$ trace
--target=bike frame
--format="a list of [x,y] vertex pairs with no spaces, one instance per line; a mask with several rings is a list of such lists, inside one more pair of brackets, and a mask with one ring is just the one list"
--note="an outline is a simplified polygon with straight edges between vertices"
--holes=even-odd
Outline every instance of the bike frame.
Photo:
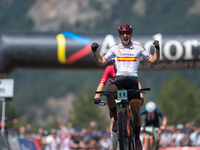
[[129,108],[128,94],[127,90],[118,90],[117,93],[117,101],[116,99],[117,109],[118,124],[117,133],[117,140],[119,144],[120,150],[123,149],[128,150],[132,148],[134,149],[134,133],[133,118],[131,116],[131,112]]
[[144,143],[143,141],[144,149],[145,150],[156,150],[156,144],[157,140],[156,135],[157,137],[157,132],[159,129],[160,128],[156,128],[152,126],[145,126],[143,132],[147,133],[146,134],[146,136],[144,138]]
[[[128,150],[132,149],[134,150],[134,137],[135,139],[134,130],[133,119],[131,115],[131,112],[129,108],[128,93],[129,92],[133,92],[134,94],[136,93],[146,91],[151,89],[149,88],[144,88],[142,89],[125,90],[111,91],[96,91],[96,93],[103,93],[100,95],[104,95],[109,97],[111,94],[112,93],[117,93],[117,98],[116,102],[117,106],[117,115],[118,119],[117,137],[116,139],[118,142],[120,150]],[[113,141],[115,140],[113,137]],[[118,146],[117,147],[118,149]]]

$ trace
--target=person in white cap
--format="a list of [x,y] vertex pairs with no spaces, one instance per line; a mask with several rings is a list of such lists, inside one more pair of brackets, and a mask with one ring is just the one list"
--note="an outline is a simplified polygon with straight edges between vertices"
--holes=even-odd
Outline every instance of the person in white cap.
[[[167,119],[163,114],[156,106],[156,105],[153,101],[149,101],[146,105],[140,112],[141,115],[145,115],[145,122],[144,126],[149,126],[158,127],[159,129],[158,131],[157,142],[158,140],[157,145],[158,145],[160,140],[161,132],[161,131],[165,129],[167,123]],[[162,120],[162,124],[160,124],[159,120],[159,116]]]
[[184,128],[183,124],[178,124],[176,127],[176,132],[172,135],[172,139],[174,143],[174,144],[176,147],[180,147],[180,142],[183,137],[184,137],[184,133],[183,132]]

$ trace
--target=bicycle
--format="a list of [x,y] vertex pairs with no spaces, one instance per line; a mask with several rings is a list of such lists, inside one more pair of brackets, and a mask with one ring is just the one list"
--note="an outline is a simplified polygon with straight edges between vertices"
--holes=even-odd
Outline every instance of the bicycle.
[[[121,150],[129,150],[133,149],[134,150],[134,136],[135,138],[134,131],[134,127],[132,114],[129,107],[128,94],[128,93],[132,92],[133,94],[138,93],[140,93],[151,89],[149,88],[144,88],[142,89],[123,90],[113,91],[97,91],[94,93],[100,93],[100,94],[105,96],[108,97],[112,94],[110,93],[117,93],[117,97],[116,101],[117,107],[117,123],[118,125],[116,137],[113,135],[113,149],[121,148],[119,149]],[[115,139],[117,140],[114,140]]]
[[144,150],[156,150],[157,148],[157,143],[158,145],[157,140],[157,133],[159,129],[158,127],[150,126],[145,126],[143,130],[142,131],[147,134],[145,135],[143,143],[144,147]]

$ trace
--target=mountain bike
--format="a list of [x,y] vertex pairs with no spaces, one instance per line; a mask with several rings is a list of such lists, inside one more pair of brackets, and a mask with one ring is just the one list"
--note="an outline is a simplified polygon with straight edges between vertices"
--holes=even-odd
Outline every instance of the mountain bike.
[[97,91],[94,93],[100,93],[100,94],[105,96],[108,97],[113,93],[117,93],[117,97],[116,101],[117,107],[117,125],[118,123],[117,131],[117,135],[115,139],[113,135],[113,142],[118,143],[112,145],[116,145],[118,146],[112,148],[114,149],[118,149],[119,148],[121,150],[133,150],[135,149],[134,140],[135,142],[134,128],[133,119],[131,111],[129,107],[128,94],[129,93],[133,93],[133,94],[142,92],[145,93],[143,92],[151,89],[149,88],[145,88],[141,89],[135,89],[127,90],[109,91]]
[[157,133],[159,129],[158,127],[150,126],[145,126],[143,130],[142,131],[147,134],[145,136],[143,140],[143,142],[144,150],[156,150],[157,148],[157,143],[158,145],[157,140]]

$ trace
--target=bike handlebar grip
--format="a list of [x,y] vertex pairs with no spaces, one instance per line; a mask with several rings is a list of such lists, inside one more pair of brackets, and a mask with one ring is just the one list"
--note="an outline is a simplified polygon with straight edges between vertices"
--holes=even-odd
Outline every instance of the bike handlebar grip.
[[145,91],[147,91],[151,89],[149,88],[143,88],[140,90]]

